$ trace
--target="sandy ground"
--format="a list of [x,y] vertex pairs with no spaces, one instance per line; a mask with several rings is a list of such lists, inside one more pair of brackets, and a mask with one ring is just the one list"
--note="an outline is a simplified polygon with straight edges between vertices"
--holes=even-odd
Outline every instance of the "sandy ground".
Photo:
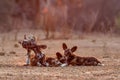
[[[88,36],[81,39],[77,39],[63,40],[41,40],[37,42],[40,44],[45,44],[48,46],[47,49],[43,50],[43,52],[47,55],[45,56],[50,56],[55,57],[55,53],[59,51],[59,52],[63,53],[62,44],[64,42],[71,48],[73,45],[78,46],[78,50],[74,53],[77,55],[82,56],[93,56],[99,59],[104,65],[105,66],[81,66],[57,67],[32,67],[28,66],[28,67],[23,66],[25,62],[26,52],[17,42],[18,41],[9,40],[12,36],[8,39],[1,38],[5,35],[1,35],[0,42],[1,42],[0,47],[0,80],[120,80],[120,37],[102,36],[101,35],[97,36]],[[19,37],[18,37],[19,40],[23,38]],[[19,36],[23,36],[22,34]],[[9,34],[4,34],[7,35]]]

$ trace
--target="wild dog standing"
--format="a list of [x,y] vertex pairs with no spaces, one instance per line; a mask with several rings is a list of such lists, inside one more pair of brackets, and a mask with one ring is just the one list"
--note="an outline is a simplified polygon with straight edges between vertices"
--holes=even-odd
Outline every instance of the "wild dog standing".
[[[35,65],[36,64],[40,66],[42,66],[44,63],[45,56],[41,51],[41,49],[44,49],[48,46],[44,45],[37,45],[35,41],[35,37],[33,35],[31,38],[31,36],[27,38],[25,34],[24,39],[24,40],[20,42],[19,42],[22,46],[24,48],[27,50],[27,56],[26,65],[29,65],[31,61],[32,62],[36,62],[36,61],[33,60],[38,60],[37,61],[37,63],[31,63]],[[30,61],[30,52],[33,51],[34,51],[35,55],[34,58],[31,58],[32,60]]]
[[[101,62],[99,61],[94,57],[81,57],[74,54],[72,53],[75,52],[77,50],[77,46],[75,46],[70,49],[69,49],[65,43],[63,43],[62,48],[63,46],[64,54],[64,55],[66,59],[66,64],[68,65],[72,65],[85,66],[94,66],[101,65]],[[66,65],[65,64],[65,66],[66,66]]]

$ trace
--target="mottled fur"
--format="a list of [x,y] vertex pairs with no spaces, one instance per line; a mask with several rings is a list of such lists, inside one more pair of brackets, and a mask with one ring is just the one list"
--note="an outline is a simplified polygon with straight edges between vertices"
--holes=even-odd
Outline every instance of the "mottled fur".
[[[47,47],[46,45],[38,45],[38,44],[36,44],[35,39],[34,37],[30,37],[27,39],[26,36],[24,36],[24,40],[19,42],[22,45],[23,48],[25,48],[27,50],[27,61],[26,61],[26,65],[28,65],[31,64],[30,62],[31,62],[32,59],[33,62],[36,62],[37,61],[37,63],[39,66],[44,66],[44,61],[45,61],[45,55],[41,52],[41,49],[46,49]],[[30,53],[31,53],[31,51],[34,51],[35,55],[34,58],[30,59]],[[36,63],[34,63],[34,66]],[[33,63],[32,64],[33,64]]]
[[100,60],[99,62],[95,57],[81,57],[74,54],[72,53],[75,52],[77,50],[77,46],[75,46],[70,49],[69,49],[65,43],[63,43],[64,56],[66,57],[66,61],[68,65],[72,65],[83,66],[96,66],[101,64]]

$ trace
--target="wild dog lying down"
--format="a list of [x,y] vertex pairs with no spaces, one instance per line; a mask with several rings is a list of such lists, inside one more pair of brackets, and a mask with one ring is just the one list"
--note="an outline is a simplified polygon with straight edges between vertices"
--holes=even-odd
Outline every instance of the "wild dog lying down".
[[62,66],[71,65],[75,66],[73,65],[82,66],[94,66],[101,65],[101,62],[99,61],[94,57],[81,57],[74,54],[72,53],[75,52],[77,50],[77,46],[75,46],[70,49],[69,49],[65,43],[63,43],[62,48],[63,46],[64,54],[64,55],[66,59],[66,64],[65,64]]
[[[56,54],[56,58],[48,57],[47,56],[44,62],[45,63],[44,66],[49,67],[56,67],[61,66],[64,62],[65,64],[65,59],[58,51]],[[37,58],[36,58],[32,55],[30,59],[31,65],[32,66],[37,66]]]
[[54,67],[52,66],[56,67],[60,66],[65,63],[66,60],[65,59],[63,55],[62,57],[62,53],[61,55],[58,51],[56,54],[56,58],[50,58],[50,57],[46,59],[46,63],[50,64],[48,65],[52,67]]
[[[41,49],[46,49],[47,46],[45,45],[37,45],[35,41],[35,37],[34,36],[32,37],[28,37],[27,39],[25,34],[24,39],[24,40],[19,42],[22,46],[24,48],[27,50],[27,56],[26,65],[29,65],[30,63],[30,52],[33,51],[34,51],[35,55],[35,59],[37,60],[37,65],[42,66],[44,63],[45,56],[41,51]],[[32,57],[32,59],[33,59],[33,58]]]

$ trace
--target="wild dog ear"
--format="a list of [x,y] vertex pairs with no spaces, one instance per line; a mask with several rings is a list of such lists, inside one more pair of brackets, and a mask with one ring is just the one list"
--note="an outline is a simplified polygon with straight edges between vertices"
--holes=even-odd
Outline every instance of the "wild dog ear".
[[71,48],[71,51],[74,52],[77,50],[77,46],[75,46]]
[[56,54],[58,61],[62,56],[62,54],[58,52]]
[[67,48],[67,46],[64,42],[63,44],[62,47],[63,45],[63,50],[66,50]]
[[40,47],[38,48],[45,49],[48,47],[46,45],[37,45]]

